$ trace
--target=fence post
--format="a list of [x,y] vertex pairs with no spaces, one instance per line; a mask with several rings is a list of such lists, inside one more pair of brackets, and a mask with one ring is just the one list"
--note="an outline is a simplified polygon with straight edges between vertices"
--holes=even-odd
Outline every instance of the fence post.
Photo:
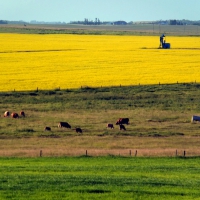
[[184,158],[186,155],[186,151],[184,149]]
[[178,154],[178,153],[177,149],[176,152],[176,158]]
[[87,149],[86,151],[86,157],[87,155]]
[[135,152],[135,158],[137,155],[137,149]]
[[40,150],[40,157],[42,157],[42,150]]
[[131,149],[129,152],[130,157],[132,154]]

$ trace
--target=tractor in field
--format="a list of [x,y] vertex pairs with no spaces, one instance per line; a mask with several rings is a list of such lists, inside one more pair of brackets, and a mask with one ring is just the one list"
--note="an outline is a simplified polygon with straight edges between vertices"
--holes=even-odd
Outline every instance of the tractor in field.
[[166,37],[163,33],[160,37],[160,44],[159,48],[166,49],[170,49],[170,43],[166,43],[165,37]]

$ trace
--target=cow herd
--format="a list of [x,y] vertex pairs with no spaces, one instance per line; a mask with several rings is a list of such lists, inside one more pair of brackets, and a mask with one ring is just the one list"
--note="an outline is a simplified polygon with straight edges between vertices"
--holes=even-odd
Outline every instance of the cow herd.
[[[20,114],[19,114],[15,112],[10,113],[9,111],[5,111],[3,116],[5,117],[9,117],[11,116],[12,118],[16,118],[25,117],[25,113],[24,111],[20,111]],[[126,130],[125,126],[123,125],[125,124],[129,125],[129,118],[119,118],[116,123],[116,125],[119,125],[119,129],[122,130]],[[67,128],[71,129],[71,125],[67,122],[59,122],[58,124],[58,128]],[[80,127],[76,127],[75,129],[76,133],[81,133],[82,135],[83,131]],[[114,125],[110,123],[108,123],[107,125],[107,129],[108,128],[114,129]],[[51,127],[47,127],[47,125],[44,129],[44,131],[51,131]]]
[[[125,126],[122,124],[127,124],[128,126],[129,122],[129,118],[119,118],[116,123],[116,125],[119,125],[119,129],[122,130],[126,130]],[[109,123],[108,125],[107,123],[107,128],[109,128],[114,129],[114,125]]]
[[9,111],[5,111],[4,116],[4,117],[8,117],[11,116],[13,118],[25,117],[25,112],[24,111],[20,111],[20,114],[16,113],[17,112],[12,112],[11,115]]
[[[58,128],[67,128],[71,129],[71,125],[67,122],[59,122],[58,124]],[[75,128],[76,133],[82,133],[83,132],[81,128],[79,127],[77,128]]]
[[[19,114],[15,112],[10,113],[9,111],[5,111],[3,116],[6,117],[10,117],[11,115],[11,118],[16,118],[25,117],[25,113],[24,111],[20,111],[20,114]],[[65,122],[59,122],[58,124],[58,128],[70,128],[71,130],[71,125],[69,123]],[[78,127],[79,128],[75,128],[75,130],[77,133],[81,133],[83,132],[82,129]],[[44,131],[51,131],[51,127],[46,127],[45,126]]]

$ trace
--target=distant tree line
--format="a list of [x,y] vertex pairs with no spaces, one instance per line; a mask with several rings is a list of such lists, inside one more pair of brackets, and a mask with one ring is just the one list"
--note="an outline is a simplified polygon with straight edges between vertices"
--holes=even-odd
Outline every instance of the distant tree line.
[[8,22],[4,20],[0,20],[0,24],[8,24]]
[[86,18],[82,21],[71,21],[70,24],[76,24],[91,25],[100,25],[104,23],[102,22],[101,22],[99,18],[95,18],[94,22],[93,20],[88,20],[90,19]]
[[84,24],[87,25],[100,25],[101,23],[100,19],[96,18],[95,19],[94,21],[91,21],[86,18],[84,20]]
[[[98,18],[93,19],[95,20],[90,20],[87,18],[83,19],[85,20],[79,21],[71,21],[70,24],[74,24],[91,25],[108,25],[106,24],[114,25],[118,25],[135,24],[152,24],[169,25],[196,25],[200,26],[200,20],[198,21],[184,20],[186,19],[180,20],[173,19],[169,20],[162,20],[152,21],[148,21],[142,22],[144,21],[138,22],[134,22],[132,21],[127,23],[127,22],[120,20],[122,21],[112,21],[114,22],[108,21],[102,21]],[[33,20],[29,22],[21,21],[23,20],[17,21],[12,21],[4,20],[0,20],[0,24],[68,24],[64,22],[51,22],[39,21]]]
[[184,20],[179,20],[173,19],[175,20],[169,20],[169,25],[200,25],[200,21],[196,21]]
[[99,18],[95,18],[94,22],[93,20],[88,20],[90,19],[86,18],[82,21],[71,21],[70,24],[76,24],[91,25],[103,25],[107,24],[114,25],[125,25],[129,24],[125,21],[119,20],[121,21],[108,22],[110,21],[102,21],[104,22],[100,21],[100,20]]
[[169,23],[171,25],[185,25],[185,23],[181,21],[175,20],[170,20]]

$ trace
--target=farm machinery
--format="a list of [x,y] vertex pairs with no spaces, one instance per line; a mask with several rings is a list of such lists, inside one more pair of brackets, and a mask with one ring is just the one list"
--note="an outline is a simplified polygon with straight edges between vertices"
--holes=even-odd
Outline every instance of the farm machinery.
[[166,49],[170,49],[170,43],[166,43],[165,36],[163,33],[160,37],[160,44],[159,48]]

